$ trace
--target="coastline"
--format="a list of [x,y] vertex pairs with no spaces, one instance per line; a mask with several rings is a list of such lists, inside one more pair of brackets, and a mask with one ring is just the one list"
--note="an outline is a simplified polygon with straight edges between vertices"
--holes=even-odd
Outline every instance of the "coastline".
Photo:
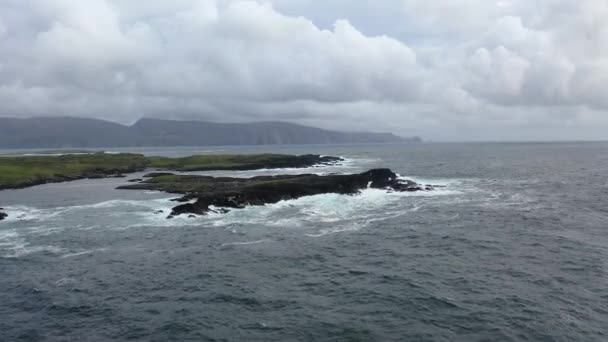
[[59,183],[82,179],[109,178],[124,178],[128,174],[145,170],[156,171],[175,171],[179,172],[200,171],[245,170],[288,168],[303,168],[318,165],[329,165],[343,160],[341,158],[316,155],[291,155],[269,154],[243,155],[198,155],[181,158],[158,157],[127,153],[112,154],[106,153],[93,153],[91,154],[72,154],[56,156],[20,156],[0,157],[0,190],[19,189],[50,183]]

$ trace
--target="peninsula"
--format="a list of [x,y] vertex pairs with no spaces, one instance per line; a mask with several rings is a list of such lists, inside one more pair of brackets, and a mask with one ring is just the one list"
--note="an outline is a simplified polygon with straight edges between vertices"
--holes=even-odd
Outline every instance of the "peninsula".
[[139,154],[122,153],[120,154],[94,153],[87,154],[52,156],[21,156],[0,157],[0,190],[24,188],[47,183],[55,183],[83,179],[118,177],[125,177],[124,174],[142,171],[149,169],[168,171],[188,172],[197,171],[274,169],[281,168],[303,168],[318,165],[334,164],[342,160],[341,158],[315,155],[289,155],[273,154],[231,155],[200,155],[181,158],[155,157],[149,157]]

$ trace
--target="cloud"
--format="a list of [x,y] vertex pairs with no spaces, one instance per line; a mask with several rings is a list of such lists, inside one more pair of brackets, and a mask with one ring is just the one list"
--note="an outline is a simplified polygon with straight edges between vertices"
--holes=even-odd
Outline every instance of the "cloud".
[[490,139],[499,131],[502,138],[523,139],[542,135],[552,138],[607,138],[594,128],[606,125],[608,74],[608,3],[602,0],[567,1],[481,0],[428,1],[412,0],[388,0],[371,3],[334,0],[314,3],[298,0],[193,0],[159,1],[78,0],[33,1],[4,0],[0,6],[0,116],[75,115],[130,122],[144,116],[230,121],[285,120],[340,129],[381,130],[420,135],[436,139]]

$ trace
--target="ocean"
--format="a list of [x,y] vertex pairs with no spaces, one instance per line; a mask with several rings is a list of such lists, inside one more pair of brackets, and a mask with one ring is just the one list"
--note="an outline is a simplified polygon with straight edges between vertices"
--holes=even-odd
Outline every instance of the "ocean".
[[243,177],[266,174],[303,173],[353,173],[386,166],[405,178],[424,183],[444,186],[432,192],[392,193],[369,189],[356,196],[326,194],[195,218],[165,219],[177,196],[155,192],[114,190],[131,178],[86,180],[0,192],[0,205],[10,217],[0,223],[0,341],[522,341],[608,341],[608,143],[427,143],[404,145],[309,146],[117,149],[151,155],[181,156],[204,153],[312,153],[345,157],[345,161],[338,166],[297,169],[197,173]]

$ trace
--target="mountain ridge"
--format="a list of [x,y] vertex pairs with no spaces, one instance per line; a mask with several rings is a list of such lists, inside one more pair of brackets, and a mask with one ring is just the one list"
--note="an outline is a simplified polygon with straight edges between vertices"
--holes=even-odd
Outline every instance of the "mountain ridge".
[[74,148],[107,147],[150,147],[175,146],[273,145],[308,144],[382,143],[421,142],[419,137],[403,138],[390,133],[350,132],[336,131],[279,121],[254,122],[250,123],[222,123],[203,121],[185,121],[145,118],[140,119],[131,125],[126,125],[98,119],[70,117],[49,117],[11,118],[1,117],[0,122],[0,148]]

